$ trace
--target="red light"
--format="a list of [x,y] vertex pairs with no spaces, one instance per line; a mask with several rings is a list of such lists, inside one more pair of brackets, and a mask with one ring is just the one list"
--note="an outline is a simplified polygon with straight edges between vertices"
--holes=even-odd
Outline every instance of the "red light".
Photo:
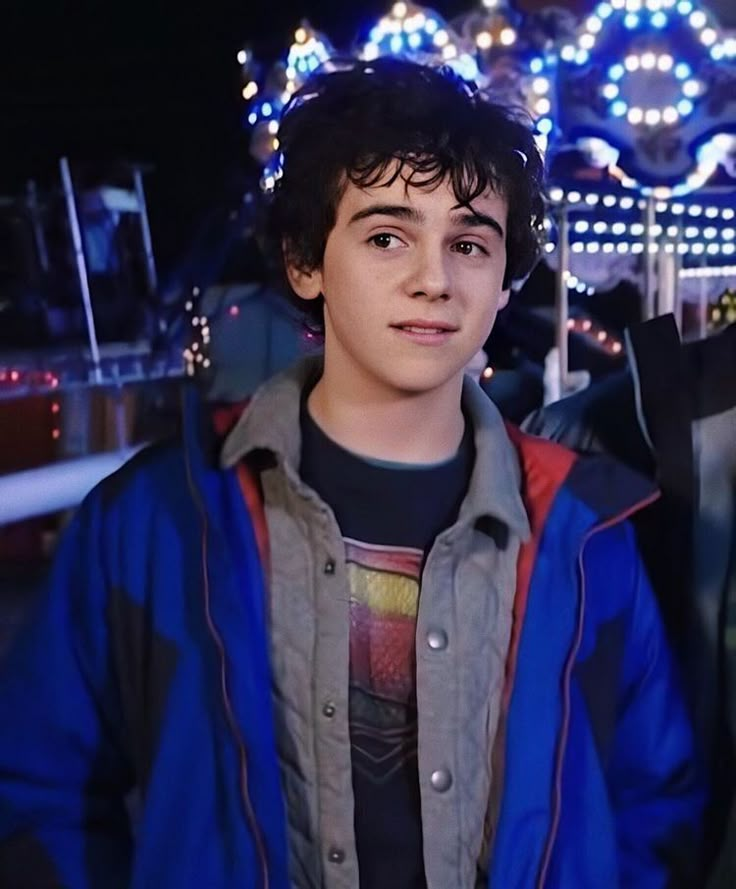
[[14,370],[10,372],[10,380],[11,382],[15,382],[19,381],[20,377],[20,375],[18,371]]
[[52,430],[52,439],[56,440],[59,439],[60,435],[60,431],[57,427]]
[[237,317],[240,313],[240,311],[239,306],[235,305],[231,305],[228,310],[231,317]]
[[57,414],[59,412],[60,408],[60,407],[59,403],[55,402],[51,404],[51,411],[53,414]]
[[50,381],[50,384],[52,388],[54,388],[58,387],[59,383],[59,381],[57,377],[52,377]]

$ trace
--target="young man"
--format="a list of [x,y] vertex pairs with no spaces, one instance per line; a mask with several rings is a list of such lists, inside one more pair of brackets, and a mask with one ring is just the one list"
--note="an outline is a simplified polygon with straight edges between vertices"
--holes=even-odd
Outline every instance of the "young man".
[[[664,887],[686,872],[697,838],[702,799],[692,764],[691,738],[655,607],[624,518],[652,496],[636,479],[609,465],[579,462],[566,450],[510,431],[463,367],[487,338],[510,281],[526,272],[536,257],[542,166],[529,130],[447,72],[386,59],[317,76],[298,94],[279,131],[285,168],[273,199],[271,235],[282,254],[290,287],[324,331],[324,354],[265,384],[219,446],[198,413],[185,412],[184,446],[149,449],[90,495],[65,538],[43,612],[7,666],[0,687],[4,724],[0,740],[0,884],[8,885],[209,887],[410,889]],[[135,795],[134,829],[129,826],[130,795]]]

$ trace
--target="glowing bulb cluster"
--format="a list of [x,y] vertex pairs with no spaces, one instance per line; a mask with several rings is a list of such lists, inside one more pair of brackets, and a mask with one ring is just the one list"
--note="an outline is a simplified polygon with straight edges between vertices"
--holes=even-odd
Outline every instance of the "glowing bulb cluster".
[[394,3],[390,15],[383,17],[370,32],[368,42],[362,47],[361,56],[367,62],[384,55],[401,55],[412,57],[430,54],[438,57],[455,69],[460,76],[468,80],[474,80],[480,75],[477,63],[472,54],[465,50],[460,40],[442,20],[439,16],[402,1]]

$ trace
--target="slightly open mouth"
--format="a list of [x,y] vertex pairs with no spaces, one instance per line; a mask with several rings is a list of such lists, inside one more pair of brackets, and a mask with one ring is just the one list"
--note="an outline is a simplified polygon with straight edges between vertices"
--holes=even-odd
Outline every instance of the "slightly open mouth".
[[412,333],[429,335],[432,334],[448,334],[456,331],[456,328],[440,327],[431,327],[411,325],[392,325],[393,328],[399,330]]

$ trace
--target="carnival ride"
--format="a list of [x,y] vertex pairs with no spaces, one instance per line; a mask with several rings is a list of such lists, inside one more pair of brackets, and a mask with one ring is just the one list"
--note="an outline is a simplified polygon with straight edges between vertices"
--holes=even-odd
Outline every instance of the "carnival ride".
[[[260,186],[266,193],[276,187],[281,171],[278,132],[282,111],[308,75],[322,65],[328,71],[350,55],[369,61],[385,54],[404,56],[424,64],[446,64],[494,98],[523,109],[531,119],[546,162],[549,185],[542,257],[554,274],[555,305],[544,321],[555,328],[559,394],[568,393],[572,379],[568,347],[582,337],[610,359],[622,358],[622,339],[594,318],[570,312],[569,299],[631,281],[641,294],[641,318],[672,311],[685,327],[684,304],[695,307],[698,324],[685,335],[704,336],[711,326],[736,321],[736,58],[736,33],[723,30],[712,15],[692,0],[602,0],[582,19],[554,6],[524,14],[505,0],[485,0],[450,22],[431,9],[400,0],[351,47],[338,49],[304,20],[283,59],[265,68],[250,47],[237,53],[251,152],[261,168]],[[61,161],[60,171],[66,216],[67,266],[75,270],[69,293],[87,342],[42,349],[0,350],[0,400],[29,395],[107,387],[119,391],[129,383],[197,375],[211,378],[228,365],[227,343],[238,340],[234,328],[257,307],[256,335],[264,335],[264,368],[278,351],[282,358],[298,345],[285,334],[286,318],[262,287],[212,289],[216,280],[187,279],[171,304],[178,336],[168,336],[166,312],[154,312],[140,337],[115,338],[125,324],[108,323],[112,336],[97,336],[105,315],[104,296],[95,293],[95,263],[111,256],[111,229],[120,232],[120,219],[134,220],[140,293],[150,302],[158,299],[157,279],[140,169],[129,170],[133,184],[76,191],[67,162]],[[25,199],[36,265],[44,266],[46,246],[37,192],[31,187]],[[232,393],[240,383],[236,367],[229,382],[210,391]]]
[[[704,335],[713,319],[736,320],[730,296],[714,311],[711,306],[736,280],[736,33],[725,32],[707,9],[690,0],[604,0],[579,21],[556,7],[525,16],[503,0],[488,0],[448,23],[432,9],[401,0],[348,50],[348,54],[369,61],[386,53],[450,67],[497,99],[525,109],[533,120],[540,149],[545,153],[549,182],[545,259],[556,271],[556,340],[560,355],[561,392],[567,387],[569,331],[585,331],[591,321],[569,316],[568,291],[592,293],[627,279],[642,293],[642,318],[673,311],[682,323],[682,301],[698,302],[698,335]],[[253,155],[262,167],[262,189],[273,190],[281,173],[278,133],[280,115],[296,90],[316,67],[338,67],[345,56],[306,21],[299,25],[285,59],[264,72],[250,48],[239,51]],[[599,329],[598,341],[614,355],[621,351],[621,341]]]

